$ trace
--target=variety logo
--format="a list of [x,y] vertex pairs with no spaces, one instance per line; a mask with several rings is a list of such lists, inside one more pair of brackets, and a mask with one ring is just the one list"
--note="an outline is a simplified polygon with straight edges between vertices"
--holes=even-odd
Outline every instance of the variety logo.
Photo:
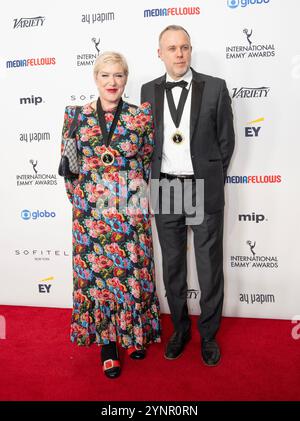
[[81,20],[82,23],[94,24],[95,23],[103,23],[103,22],[115,20],[115,16],[114,12],[106,12],[104,13],[97,13],[87,14],[83,14]]
[[174,8],[168,8],[152,9],[148,9],[144,10],[144,17],[148,17],[167,16],[172,16],[193,15],[199,15],[200,13],[200,7],[176,7]]
[[240,88],[233,88],[233,93],[232,98],[258,98],[267,97],[270,90],[270,88],[268,87],[251,88],[247,87],[242,87]]
[[251,175],[249,176],[227,176],[226,179],[226,183],[231,184],[260,184],[277,183],[281,183],[282,181],[282,176],[280,175]]
[[50,137],[50,133],[48,132],[35,132],[31,133],[20,133],[19,136],[19,140],[22,142],[28,142],[26,143],[45,141],[51,140]]
[[252,268],[261,269],[277,269],[279,266],[279,260],[277,256],[273,256],[263,255],[258,254],[256,250],[256,241],[247,240],[246,243],[249,249],[248,255],[236,255],[230,256],[230,264],[231,268],[243,268],[254,269]]
[[18,18],[14,19],[14,24],[13,29],[20,28],[29,28],[39,26],[43,26],[45,19],[45,17],[39,16],[38,17],[26,18]]
[[20,59],[10,60],[6,61],[6,67],[9,68],[23,67],[34,66],[40,66],[55,65],[56,63],[56,58],[52,57],[44,58],[45,57],[41,58],[36,58]]
[[240,6],[241,7],[243,8],[249,5],[257,5],[266,4],[270,2],[270,0],[227,0],[227,4],[229,8],[234,9]]
[[54,218],[56,217],[56,213],[52,211],[48,212],[47,210],[42,211],[36,210],[37,211],[32,211],[25,209],[26,210],[22,210],[21,215],[22,219],[27,220],[33,219],[34,220],[41,218]]
[[266,219],[265,215],[261,214],[255,214],[253,211],[252,214],[239,214],[238,217],[238,221],[241,222],[252,222],[259,223],[264,221],[268,221],[268,219]]
[[271,304],[275,303],[275,298],[274,294],[270,294],[248,293],[240,293],[239,300],[242,303],[252,304],[256,303],[265,304]]
[[54,277],[52,276],[41,280],[38,284],[38,292],[43,294],[45,293],[49,294],[52,287],[51,283],[54,279]]
[[266,58],[275,57],[275,48],[274,44],[254,44],[252,36],[254,30],[246,28],[242,31],[246,39],[248,45],[235,45],[226,47],[226,59],[235,59]]
[[263,117],[262,117],[257,119],[246,123],[247,125],[251,124],[251,126],[246,126],[245,129],[245,137],[247,138],[251,138],[255,137],[257,138],[261,129],[261,126],[257,126],[257,124],[265,120],[264,119]]
[[26,97],[20,98],[20,103],[21,105],[32,104],[37,105],[43,102],[43,98],[39,96],[35,97],[34,95],[31,95],[31,97]]
[[46,186],[57,185],[57,178],[56,174],[46,173],[42,173],[38,172],[37,165],[38,167],[38,161],[32,159],[28,161],[30,163],[32,167],[33,173],[18,174],[16,177],[17,186],[34,186],[41,185]]
[[70,255],[68,251],[64,250],[56,249],[17,249],[15,250],[14,251],[14,255],[18,258],[23,258],[21,257],[27,258],[31,257],[36,261],[50,261],[51,259],[64,258],[69,258]]

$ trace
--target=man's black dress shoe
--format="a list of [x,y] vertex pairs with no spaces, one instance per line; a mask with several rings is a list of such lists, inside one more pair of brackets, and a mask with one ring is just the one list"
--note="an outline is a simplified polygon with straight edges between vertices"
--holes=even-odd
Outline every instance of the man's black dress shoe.
[[203,361],[207,366],[215,366],[219,363],[221,355],[220,353],[220,349],[215,339],[210,340],[204,339],[202,339],[201,353]]
[[191,337],[191,333],[189,329],[188,331],[184,332],[177,332],[175,331],[169,340],[169,341],[166,347],[164,358],[172,360],[178,358],[182,353],[186,344],[190,339]]

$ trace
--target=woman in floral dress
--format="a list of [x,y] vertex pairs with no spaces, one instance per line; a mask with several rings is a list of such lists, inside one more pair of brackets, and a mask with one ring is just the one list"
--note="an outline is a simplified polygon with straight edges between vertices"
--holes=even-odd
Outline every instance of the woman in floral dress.
[[[71,329],[71,340],[79,345],[89,346],[94,343],[101,345],[101,354],[104,373],[111,378],[117,377],[121,372],[117,344],[126,349],[131,358],[140,359],[145,357],[145,346],[151,343],[160,341],[159,305],[154,282],[154,266],[152,248],[151,224],[145,192],[149,176],[151,158],[153,150],[153,129],[150,103],[144,103],[139,107],[123,102],[122,97],[127,80],[128,68],[126,61],[121,54],[108,52],[98,57],[94,69],[94,75],[99,94],[99,100],[80,107],[76,135],[76,139],[80,169],[79,178],[65,178],[67,193],[73,207],[73,275],[74,283],[73,306]],[[77,107],[66,106],[63,129],[63,148]]]

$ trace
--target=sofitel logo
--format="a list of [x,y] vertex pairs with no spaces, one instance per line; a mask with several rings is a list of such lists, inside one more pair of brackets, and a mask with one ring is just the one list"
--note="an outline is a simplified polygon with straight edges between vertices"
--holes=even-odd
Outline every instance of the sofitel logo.
[[255,268],[260,269],[277,269],[279,265],[278,257],[276,256],[259,255],[256,250],[256,241],[248,240],[247,239],[246,244],[249,250],[248,255],[236,255],[230,257],[230,266],[233,268],[246,268],[251,269]]
[[16,177],[17,186],[22,186],[51,185],[57,185],[57,178],[56,174],[44,173],[39,173],[37,168],[38,164],[38,161],[32,159],[28,161],[31,164],[32,168],[32,173],[28,174],[29,173],[15,175],[17,176]]
[[253,31],[252,29],[245,28],[242,32],[244,35],[248,44],[249,45],[238,45],[230,46],[226,47],[226,59],[239,59],[260,58],[267,58],[275,56],[275,49],[274,44],[254,44],[252,39]]
[[14,24],[13,29],[20,28],[26,28],[39,26],[43,26],[45,19],[45,17],[39,16],[38,17],[26,18],[19,18],[14,19]]
[[246,87],[243,87],[239,88],[233,88],[233,93],[232,98],[248,98],[258,98],[267,97],[270,90],[270,87],[264,87],[254,88]]
[[14,251],[14,255],[19,257],[20,258],[24,257],[25,258],[31,257],[36,261],[49,261],[54,258],[69,257],[71,255],[66,250],[52,249],[17,249],[15,250]]

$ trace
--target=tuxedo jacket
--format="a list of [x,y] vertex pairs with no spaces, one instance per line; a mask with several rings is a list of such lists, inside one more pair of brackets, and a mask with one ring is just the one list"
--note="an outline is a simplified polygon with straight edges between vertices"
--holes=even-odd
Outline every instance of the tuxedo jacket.
[[[233,153],[235,140],[231,105],[231,101],[225,81],[219,78],[197,73],[192,68],[192,82],[190,122],[190,146],[191,156],[195,177],[199,179],[204,179],[204,196],[205,200],[204,207],[205,212],[212,213],[222,209],[224,205],[224,184],[231,157]],[[151,178],[156,179],[160,177],[164,136],[164,107],[166,74],[143,85],[141,91],[141,102],[150,102],[154,113],[155,145],[151,168]]]

